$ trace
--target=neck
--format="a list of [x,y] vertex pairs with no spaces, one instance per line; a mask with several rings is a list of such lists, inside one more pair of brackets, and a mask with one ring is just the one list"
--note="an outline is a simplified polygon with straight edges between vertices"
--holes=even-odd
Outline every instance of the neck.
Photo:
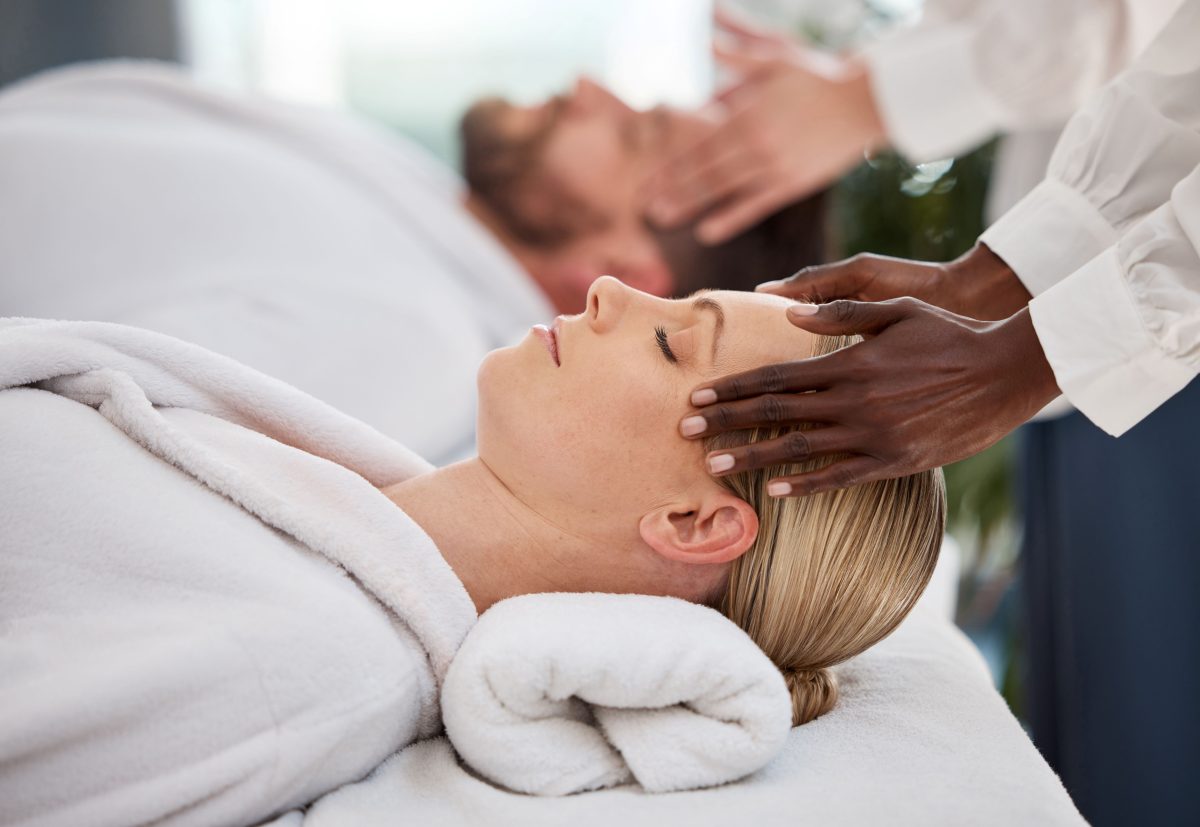
[[578,297],[575,293],[565,290],[562,275],[563,264],[553,251],[524,242],[514,236],[491,208],[472,192],[468,191],[463,203],[465,208],[506,250],[519,264],[538,286],[553,306],[561,312],[568,313],[578,312]]
[[383,492],[427,533],[462,582],[480,614],[498,601],[517,595],[538,592],[589,590],[580,578],[587,575],[586,550],[592,543],[555,525],[520,500],[478,457],[393,485]]

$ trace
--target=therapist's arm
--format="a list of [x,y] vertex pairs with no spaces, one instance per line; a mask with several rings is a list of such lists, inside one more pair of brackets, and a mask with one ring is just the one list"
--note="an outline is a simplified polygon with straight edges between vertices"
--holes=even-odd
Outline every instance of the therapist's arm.
[[719,244],[780,207],[830,183],[861,160],[863,151],[889,143],[912,160],[921,161],[962,153],[998,131],[1062,122],[1088,94],[1128,60],[1127,13],[1119,0],[929,0],[920,25],[898,31],[851,59],[818,55],[797,45],[783,49],[777,37],[758,33],[719,11],[716,24],[734,43],[718,50],[719,58],[745,78],[729,99],[729,116],[708,135],[660,170],[645,188],[650,218],[666,227],[685,223],[710,210],[696,229],[701,241]]
[[709,472],[724,474],[843,455],[823,468],[770,480],[767,491],[774,496],[802,495],[915,473],[962,459],[988,447],[1030,417],[1059,393],[1053,373],[1043,354],[1027,308],[1000,322],[986,322],[959,316],[911,298],[872,303],[841,300],[822,305],[794,305],[787,311],[793,324],[820,335],[863,334],[864,341],[827,355],[776,365],[726,377],[696,388],[691,399],[698,409],[681,422],[681,433],[694,438],[728,430],[817,422],[811,430],[794,430],[779,438],[708,455]]
[[758,285],[757,290],[796,299],[803,302],[822,302],[839,299],[874,302],[909,296],[960,315],[983,320],[1004,319],[1025,307],[1031,296],[1013,270],[985,244],[977,243],[971,250],[953,261],[943,263],[913,261],[871,254],[861,254],[840,262],[809,267],[787,278]]
[[1044,352],[1066,398],[1099,427],[1115,437],[1122,434],[1191,382],[1200,370],[1200,167],[1175,187],[1168,202],[1138,223],[1113,246],[1031,301],[1029,311]]
[[1121,435],[1200,374],[1200,167],[1174,189],[1170,201],[1137,224],[1113,247],[1003,321],[987,322],[959,316],[911,298],[874,302],[840,300],[822,305],[795,304],[787,310],[793,324],[820,335],[862,334],[864,341],[833,353],[732,375],[697,388],[691,396],[697,410],[681,422],[681,433],[693,439],[728,430],[810,423],[817,427],[707,456],[710,472],[724,474],[839,456],[826,467],[769,481],[768,492],[777,496],[801,495],[910,474],[963,459],[995,443],[1061,392],[1088,417],[1111,434]]
[[1117,243],[1126,232],[1169,199],[1173,188],[1200,163],[1200,28],[1200,1],[1186,0],[1134,63],[1094,96],[1067,124],[1049,163],[1045,180],[985,232],[979,239],[1008,264],[1033,296],[1039,295]]
[[961,154],[999,132],[1059,125],[1077,111],[1088,95],[1115,75],[1133,56],[1127,0],[931,0],[925,3],[921,23],[866,46],[859,55],[869,67],[873,89],[891,145],[911,160],[920,162]]

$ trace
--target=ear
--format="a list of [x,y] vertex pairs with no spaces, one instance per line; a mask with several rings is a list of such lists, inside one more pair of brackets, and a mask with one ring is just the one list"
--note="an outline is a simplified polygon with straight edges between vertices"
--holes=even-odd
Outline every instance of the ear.
[[644,542],[665,559],[691,564],[716,564],[730,562],[745,553],[755,541],[759,526],[756,512],[747,502],[724,490],[713,490],[694,500],[683,500],[661,506],[644,515],[639,524],[640,535]]

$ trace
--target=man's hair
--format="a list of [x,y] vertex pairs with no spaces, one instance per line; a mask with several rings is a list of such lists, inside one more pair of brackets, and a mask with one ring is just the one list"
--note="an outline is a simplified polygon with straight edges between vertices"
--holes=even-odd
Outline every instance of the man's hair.
[[676,278],[676,296],[685,296],[702,288],[730,290],[752,290],[760,282],[787,277],[801,268],[824,262],[825,209],[826,195],[822,192],[782,209],[730,240],[714,246],[704,245],[695,238],[695,223],[670,231],[652,229],[668,267]]
[[502,98],[485,98],[474,103],[463,116],[460,125],[462,173],[472,193],[482,201],[513,236],[525,243],[544,248],[552,248],[571,240],[594,226],[598,220],[584,204],[567,192],[555,177],[546,173],[540,162],[542,151],[560,116],[563,102],[557,98],[550,100],[550,116],[539,130],[517,141],[496,130],[496,116],[510,105]]

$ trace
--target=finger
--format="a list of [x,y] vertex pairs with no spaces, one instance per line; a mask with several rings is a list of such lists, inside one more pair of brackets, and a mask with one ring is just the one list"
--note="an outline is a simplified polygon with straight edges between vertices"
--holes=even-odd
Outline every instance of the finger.
[[789,362],[773,364],[751,370],[725,376],[696,388],[691,395],[691,401],[694,406],[704,408],[717,402],[725,402],[768,394],[797,393],[828,389],[836,379],[846,372],[846,355],[852,349],[843,349],[826,355]]
[[758,83],[758,78],[740,78],[716,91],[710,101],[730,106],[738,101]]
[[747,77],[752,77],[761,73],[771,66],[778,57],[777,52],[761,46],[744,45],[740,46],[730,46],[719,43],[714,43],[712,49],[714,59],[724,67],[740,75]]
[[691,221],[718,203],[734,197],[741,192],[760,188],[766,179],[767,168],[759,159],[738,148],[704,165],[691,170],[675,181],[670,192],[662,195],[655,203],[655,219],[665,226],[676,226]]
[[708,245],[720,244],[736,236],[800,197],[794,193],[786,186],[774,185],[741,195],[698,224],[696,235],[701,242]]
[[705,407],[702,412],[688,415],[680,422],[680,432],[686,438],[701,438],[728,431],[764,427],[773,427],[797,424],[803,422],[826,422],[835,417],[838,410],[837,400],[830,400],[828,392],[794,394],[766,394],[750,398]]
[[773,479],[767,485],[768,494],[775,497],[803,496],[828,491],[838,490],[900,475],[904,472],[890,468],[874,457],[857,455],[833,463],[827,466],[801,474]]
[[791,464],[846,451],[853,441],[851,429],[840,427],[804,430],[794,430],[774,439],[755,442],[739,447],[711,452],[706,458],[706,467],[712,475],[721,476],[764,468]]
[[851,259],[830,264],[807,267],[786,278],[761,284],[756,287],[756,291],[770,293],[800,300],[819,303],[835,299],[847,298],[861,300],[863,288],[870,282],[873,276],[870,266],[860,259]]
[[646,187],[648,202],[647,213],[653,222],[667,228],[676,226],[684,220],[678,217],[678,205],[693,196],[687,187],[696,170],[709,170],[718,165],[725,165],[732,159],[744,153],[740,136],[741,126],[727,119],[685,149],[656,172]]
[[701,134],[665,160],[653,166],[641,181],[640,193],[648,204],[668,192],[676,180],[697,163],[706,163],[711,153],[722,153],[728,145],[735,145],[739,143],[730,135],[724,135],[723,131],[728,132],[728,118],[724,118],[719,121],[703,125]]
[[770,30],[758,27],[736,13],[719,5],[714,8],[714,26],[719,32],[727,34],[739,39],[764,44],[770,44],[774,46],[786,45],[788,41],[786,37]]
[[884,329],[909,316],[913,311],[913,305],[910,300],[903,299],[880,302],[864,302],[841,299],[818,305],[800,303],[787,307],[787,318],[795,325],[812,333],[829,336],[861,334],[876,335]]

